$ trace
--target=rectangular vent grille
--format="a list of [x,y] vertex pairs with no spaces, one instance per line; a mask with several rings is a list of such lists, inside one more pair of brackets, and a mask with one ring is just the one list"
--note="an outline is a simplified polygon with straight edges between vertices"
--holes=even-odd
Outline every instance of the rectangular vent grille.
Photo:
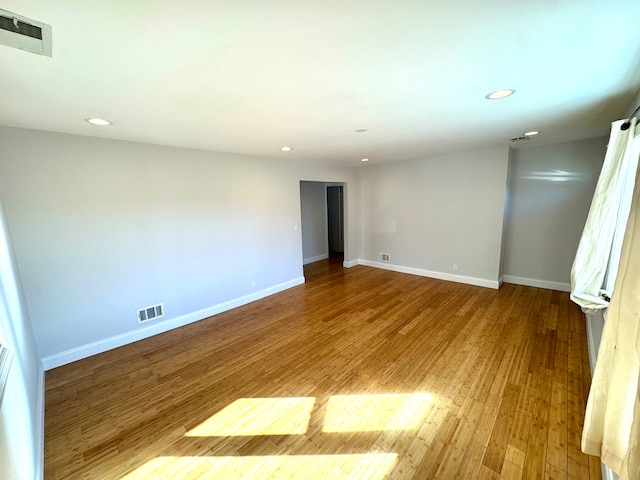
[[390,254],[386,253],[379,253],[379,260],[383,262],[390,262]]
[[164,311],[163,304],[160,304],[148,307],[138,310],[137,315],[138,319],[138,323],[142,323],[164,316]]
[[0,14],[0,29],[20,35],[27,36],[35,39],[42,40],[42,28],[19,20],[16,18],[11,18]]
[[526,136],[522,136],[518,137],[510,138],[511,142],[518,142],[525,141],[530,139],[530,137]]
[[5,10],[0,9],[0,45],[11,47],[50,57],[52,56],[51,26],[34,20],[29,19]]

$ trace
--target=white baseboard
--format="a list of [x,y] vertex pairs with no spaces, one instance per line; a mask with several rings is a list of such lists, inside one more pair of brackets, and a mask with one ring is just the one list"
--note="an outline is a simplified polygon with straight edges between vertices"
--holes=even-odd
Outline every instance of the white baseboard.
[[346,268],[350,268],[355,266],[359,264],[360,261],[357,259],[355,260],[347,261],[343,261],[343,267]]
[[34,480],[42,480],[44,477],[44,447],[45,425],[45,378],[44,369],[41,367],[38,380],[37,415],[35,429],[37,441],[36,450],[36,464],[34,470]]
[[557,282],[513,276],[508,275],[504,275],[503,279],[505,283],[515,284],[540,288],[566,292],[571,292],[571,285],[568,283]]
[[303,265],[323,260],[329,258],[328,252],[323,254],[319,255],[316,256],[303,259]]
[[43,358],[42,363],[45,370],[49,370],[115,348],[174,329],[261,299],[304,283],[305,277],[299,277],[294,279],[254,293],[171,319],[166,320],[125,333],[77,347]]
[[389,270],[432,278],[450,281],[489,288],[498,289],[499,285],[498,281],[489,280],[480,278],[449,274],[441,272],[432,271],[410,267],[401,266],[382,262],[359,259],[358,263],[362,265]]

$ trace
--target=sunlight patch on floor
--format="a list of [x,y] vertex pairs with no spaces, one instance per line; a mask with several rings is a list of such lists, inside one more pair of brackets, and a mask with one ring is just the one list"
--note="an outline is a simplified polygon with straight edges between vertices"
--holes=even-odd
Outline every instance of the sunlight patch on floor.
[[[123,478],[127,480],[156,479],[258,479],[355,479],[382,480],[397,462],[397,453],[379,453],[302,455],[234,456],[162,456],[151,460]],[[315,397],[280,397],[276,398],[242,398],[235,401],[187,433],[187,437],[204,437],[223,436],[236,437],[251,436],[304,435],[308,430],[311,414],[316,402]],[[425,393],[405,394],[351,395],[334,395],[329,398],[321,430],[325,433],[349,433],[398,430],[416,430],[422,423],[434,406],[434,397]]]
[[315,403],[315,397],[281,397],[277,398],[242,398],[235,401],[187,433],[186,436],[197,437],[228,436],[294,435],[306,433],[311,413]]
[[295,479],[340,480],[355,479],[382,480],[393,467],[397,459],[397,453],[368,453],[362,454],[315,455],[250,456],[246,457],[229,456],[221,457],[161,457],[155,458],[126,476],[121,480],[143,480],[148,479],[161,480],[210,479],[270,479],[274,480]]
[[400,430],[412,430],[417,429],[426,417],[433,405],[433,397],[425,393],[414,393],[410,394],[349,395],[334,395],[329,399],[323,428],[323,432],[354,432]]

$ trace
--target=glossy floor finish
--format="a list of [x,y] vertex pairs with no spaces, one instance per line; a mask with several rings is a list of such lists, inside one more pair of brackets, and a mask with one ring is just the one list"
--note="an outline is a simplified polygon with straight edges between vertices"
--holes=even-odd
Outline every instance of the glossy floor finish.
[[49,371],[46,375],[46,430],[45,475],[47,479],[317,478],[322,479],[600,479],[599,459],[581,454],[579,447],[585,401],[590,382],[584,318],[565,293],[506,284],[499,291],[359,266],[344,270],[336,261],[322,261],[305,267],[306,284],[200,322]]

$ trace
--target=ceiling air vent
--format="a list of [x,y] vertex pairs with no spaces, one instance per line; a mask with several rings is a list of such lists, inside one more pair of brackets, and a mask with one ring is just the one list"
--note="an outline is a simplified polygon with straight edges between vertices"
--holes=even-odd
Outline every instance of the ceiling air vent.
[[51,26],[13,13],[5,10],[0,9],[0,45],[3,45],[24,50],[34,53],[52,57]]
[[515,137],[510,139],[512,143],[513,142],[519,142],[528,140],[531,138],[528,136],[521,136],[519,137]]

